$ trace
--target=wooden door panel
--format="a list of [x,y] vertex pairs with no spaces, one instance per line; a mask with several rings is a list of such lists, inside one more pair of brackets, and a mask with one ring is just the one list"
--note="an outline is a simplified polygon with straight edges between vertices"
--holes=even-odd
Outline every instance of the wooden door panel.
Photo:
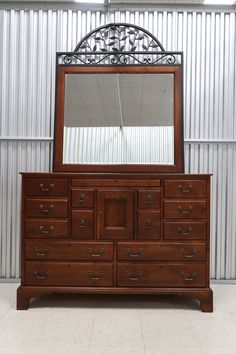
[[133,197],[133,191],[123,190],[100,190],[99,193],[99,238],[104,239],[132,239],[133,235],[133,217],[134,213],[133,210],[134,206]]

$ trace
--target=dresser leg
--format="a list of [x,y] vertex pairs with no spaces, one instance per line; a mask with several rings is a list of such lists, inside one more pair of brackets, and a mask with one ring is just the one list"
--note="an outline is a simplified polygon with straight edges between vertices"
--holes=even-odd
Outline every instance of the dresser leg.
[[27,310],[29,307],[30,298],[26,291],[24,291],[24,287],[20,286],[17,290],[17,307],[16,305],[17,310]]
[[209,291],[208,297],[206,299],[202,299],[200,300],[201,306],[202,313],[203,312],[213,312],[213,295],[212,290],[210,293]]

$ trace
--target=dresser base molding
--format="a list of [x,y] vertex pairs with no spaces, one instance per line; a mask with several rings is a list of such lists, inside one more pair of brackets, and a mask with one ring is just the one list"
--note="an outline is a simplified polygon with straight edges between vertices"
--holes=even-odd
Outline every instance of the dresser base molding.
[[30,303],[30,299],[34,297],[38,297],[42,295],[46,295],[62,293],[79,294],[125,294],[130,295],[134,294],[145,295],[172,295],[185,296],[189,298],[194,298],[199,300],[202,312],[213,312],[213,293],[211,288],[203,288],[199,289],[193,288],[130,288],[121,287],[123,288],[97,287],[75,287],[41,286],[26,286],[20,285],[17,290],[17,310],[27,310]]

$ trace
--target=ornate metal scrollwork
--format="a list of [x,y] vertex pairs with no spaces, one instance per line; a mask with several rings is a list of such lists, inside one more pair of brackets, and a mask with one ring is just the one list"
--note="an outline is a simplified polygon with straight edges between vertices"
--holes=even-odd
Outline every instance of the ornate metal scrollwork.
[[156,37],[146,30],[138,26],[124,23],[114,23],[99,27],[88,34],[80,41],[73,52],[58,53],[57,57],[58,61],[58,65],[70,66],[73,65],[172,65],[181,64],[182,60],[182,52],[166,52],[161,44]]

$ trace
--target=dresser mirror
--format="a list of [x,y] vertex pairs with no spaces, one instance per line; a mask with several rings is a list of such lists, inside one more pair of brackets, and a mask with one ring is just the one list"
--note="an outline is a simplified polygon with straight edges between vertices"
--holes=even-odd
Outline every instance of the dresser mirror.
[[54,171],[123,172],[127,171],[138,172],[183,172],[183,142],[182,119],[182,53],[165,52],[159,41],[148,32],[136,26],[124,24],[115,24],[101,27],[92,32],[81,41],[72,53],[57,53],[57,85],[54,160]]

